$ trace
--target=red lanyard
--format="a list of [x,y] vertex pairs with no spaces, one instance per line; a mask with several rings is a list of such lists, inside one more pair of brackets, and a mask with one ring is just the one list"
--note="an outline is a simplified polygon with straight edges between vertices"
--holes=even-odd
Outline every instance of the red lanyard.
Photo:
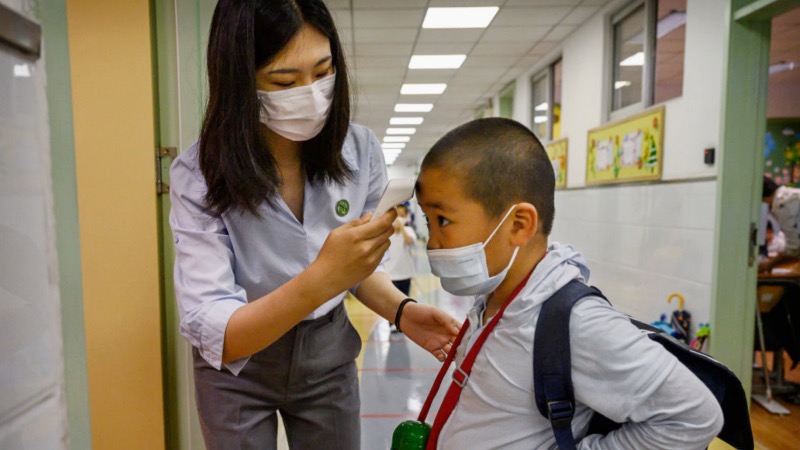
[[[452,413],[459,400],[462,390],[467,383],[475,360],[484,343],[502,316],[506,308],[519,293],[526,284],[532,272],[532,270],[515,289],[500,309],[486,326],[466,356],[460,367],[457,367],[452,376],[453,379],[435,419],[427,443],[426,450],[435,450],[440,432]],[[424,422],[430,409],[431,404],[437,393],[444,377],[453,361],[466,330],[469,328],[469,320],[465,320],[455,341],[451,347],[451,351],[448,355],[436,378],[418,418],[419,422]]]

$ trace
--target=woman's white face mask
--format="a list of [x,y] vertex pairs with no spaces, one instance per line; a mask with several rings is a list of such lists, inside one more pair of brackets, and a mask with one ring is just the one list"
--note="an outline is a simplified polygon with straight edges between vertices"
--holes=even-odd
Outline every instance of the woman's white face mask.
[[261,104],[260,121],[271,130],[292,141],[300,142],[309,140],[319,134],[326,122],[331,106],[334,93],[336,74],[332,74],[309,85],[277,91],[256,91]]
[[442,287],[445,291],[457,296],[482,295],[489,294],[499,286],[505,278],[517,255],[519,247],[516,247],[509,263],[501,272],[493,276],[489,274],[484,248],[496,233],[517,205],[513,205],[506,214],[488,238],[483,242],[457,248],[448,249],[426,250],[431,266],[431,272],[441,279]]

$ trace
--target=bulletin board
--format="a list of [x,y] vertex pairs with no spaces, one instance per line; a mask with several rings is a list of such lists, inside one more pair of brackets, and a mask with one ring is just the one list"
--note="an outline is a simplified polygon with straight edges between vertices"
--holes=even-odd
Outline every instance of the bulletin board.
[[652,180],[657,180],[661,178],[663,155],[664,107],[660,106],[632,117],[590,130],[587,137],[587,161],[586,184],[590,185]]
[[782,119],[768,119],[764,147],[764,174],[780,185],[795,187],[800,187],[800,118],[794,118]]
[[563,138],[551,142],[546,145],[545,149],[552,164],[556,179],[555,188],[566,188],[567,165],[568,138]]

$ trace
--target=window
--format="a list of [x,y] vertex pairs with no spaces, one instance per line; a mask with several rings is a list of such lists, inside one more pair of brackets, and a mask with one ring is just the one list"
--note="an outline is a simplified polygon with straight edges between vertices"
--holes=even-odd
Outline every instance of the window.
[[493,107],[491,99],[489,99],[481,106],[475,109],[473,116],[474,119],[478,119],[490,117],[493,117],[494,113],[493,112]]
[[562,62],[559,60],[547,68],[538,73],[531,78],[532,107],[531,116],[531,129],[542,141],[560,139],[561,113],[561,86]]
[[628,14],[613,26],[614,42],[614,74],[613,78],[614,84],[612,109],[617,110],[633,104],[640,103],[642,99],[642,82],[644,75],[644,63],[645,59],[644,48],[644,5],[641,5]]
[[553,105],[551,114],[552,120],[551,135],[551,139],[554,140],[561,138],[561,122],[562,112],[561,108],[562,102],[562,98],[561,94],[562,90],[562,60],[558,60],[555,64],[552,65],[552,77],[553,81],[552,86],[552,103]]
[[680,96],[682,92],[685,38],[686,0],[642,0],[632,4],[612,18],[613,49],[611,110],[613,119],[613,112],[628,108],[641,109]]
[[532,123],[531,127],[534,134],[542,140],[548,139],[550,118],[549,98],[549,76],[548,71],[543,71],[538,77],[533,79],[532,86],[533,105],[532,118]]
[[513,111],[515,88],[515,83],[513,82],[501,91],[499,98],[499,108],[500,106],[499,116],[503,118],[513,119]]
[[654,104],[683,95],[682,94],[684,59],[686,11],[686,0],[659,0],[657,14],[655,60]]

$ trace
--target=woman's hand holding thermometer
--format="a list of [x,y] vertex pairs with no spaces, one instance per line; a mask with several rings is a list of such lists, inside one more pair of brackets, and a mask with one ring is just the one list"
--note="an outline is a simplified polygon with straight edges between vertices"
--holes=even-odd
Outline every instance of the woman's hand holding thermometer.
[[402,203],[412,198],[414,193],[415,178],[398,178],[389,180],[389,181],[373,214],[371,221],[375,220],[397,205]]

